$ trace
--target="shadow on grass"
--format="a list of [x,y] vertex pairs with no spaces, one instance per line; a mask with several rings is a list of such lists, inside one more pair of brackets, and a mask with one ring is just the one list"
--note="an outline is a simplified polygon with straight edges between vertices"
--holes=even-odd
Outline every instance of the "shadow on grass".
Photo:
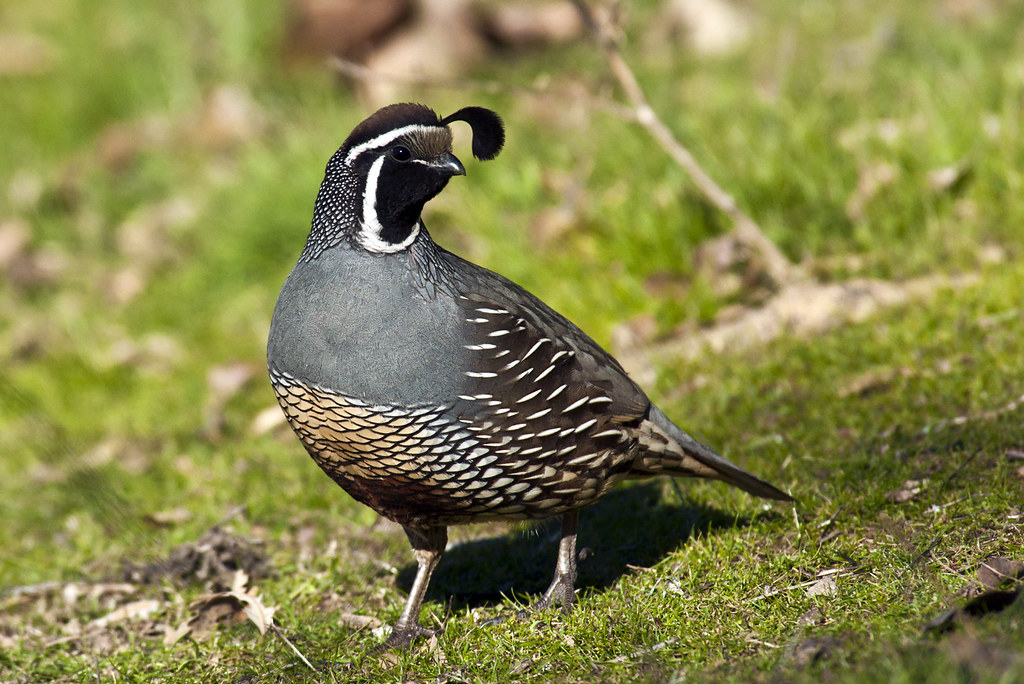
[[[621,487],[581,511],[577,543],[579,556],[577,590],[604,590],[629,570],[628,565],[646,567],[654,564],[685,543],[712,530],[746,526],[753,519],[734,516],[703,505],[688,502],[681,506],[664,500],[665,483],[656,480]],[[434,573],[426,599],[438,601],[451,600],[453,608],[460,609],[498,603],[507,595],[528,603],[528,595],[540,594],[545,590],[553,575],[560,531],[560,519],[552,519],[526,527],[511,525],[508,532],[495,537],[461,543],[446,552]],[[408,593],[417,567],[410,562],[398,573],[397,585]]]

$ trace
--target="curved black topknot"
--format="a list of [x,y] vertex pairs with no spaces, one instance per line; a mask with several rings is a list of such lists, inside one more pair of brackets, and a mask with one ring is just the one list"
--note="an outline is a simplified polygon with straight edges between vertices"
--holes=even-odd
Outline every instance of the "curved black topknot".
[[442,119],[430,108],[421,104],[408,102],[388,105],[380,109],[356,126],[345,141],[338,153],[343,157],[352,149],[392,130],[412,125],[433,126],[444,128],[453,121],[463,121],[469,124],[472,130],[472,153],[478,160],[492,160],[502,149],[505,139],[504,126],[500,117],[493,111],[482,107],[472,106],[463,108]]
[[501,150],[505,141],[504,125],[500,117],[493,111],[482,107],[470,106],[459,110],[441,120],[441,125],[446,125],[454,121],[463,121],[469,124],[472,130],[472,153],[478,160],[492,160]]

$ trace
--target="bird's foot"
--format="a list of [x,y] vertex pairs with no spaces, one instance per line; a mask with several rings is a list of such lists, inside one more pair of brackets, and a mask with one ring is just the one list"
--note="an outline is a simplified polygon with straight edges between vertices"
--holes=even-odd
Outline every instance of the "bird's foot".
[[542,597],[531,605],[527,611],[521,612],[520,616],[545,610],[556,605],[561,606],[562,610],[566,614],[570,613],[575,602],[575,577],[568,573],[557,573],[553,579],[551,584]]
[[390,651],[405,650],[409,648],[415,639],[419,637],[430,637],[439,633],[439,630],[426,628],[416,624],[410,624],[402,625],[396,624],[387,640],[373,649],[372,654],[379,655]]

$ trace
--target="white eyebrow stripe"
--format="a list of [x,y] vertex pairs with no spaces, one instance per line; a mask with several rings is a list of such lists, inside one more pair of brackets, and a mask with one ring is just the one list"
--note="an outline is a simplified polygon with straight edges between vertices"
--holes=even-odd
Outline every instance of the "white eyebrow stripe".
[[420,124],[412,124],[389,131],[358,145],[351,148],[345,159],[346,165],[351,166],[357,157],[367,150],[382,147],[405,135],[415,132],[423,132],[442,129],[442,126],[431,126]]

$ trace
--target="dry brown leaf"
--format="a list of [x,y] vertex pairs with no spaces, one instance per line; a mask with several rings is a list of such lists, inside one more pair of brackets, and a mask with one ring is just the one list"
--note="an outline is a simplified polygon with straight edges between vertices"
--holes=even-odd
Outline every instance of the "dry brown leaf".
[[165,644],[172,645],[187,635],[200,640],[209,636],[220,624],[227,623],[240,622],[247,619],[255,625],[263,636],[273,624],[273,618],[276,608],[264,605],[255,588],[246,588],[249,578],[243,570],[237,570],[234,576],[231,590],[202,596],[192,603],[188,608],[196,614],[185,623],[165,634]]
[[273,616],[277,609],[277,607],[265,606],[257,596],[250,596],[235,594],[234,595],[238,600],[243,602],[245,614],[252,623],[256,625],[259,630],[261,635],[265,635],[266,631],[273,625]]
[[189,609],[196,614],[177,628],[165,634],[165,643],[172,645],[185,636],[190,636],[196,640],[202,640],[208,637],[221,622],[234,622],[241,621],[242,607],[235,599],[229,597],[225,594],[204,595],[190,605]]
[[993,556],[985,560],[980,566],[977,572],[978,579],[986,589],[997,589],[1004,585],[1024,578],[1024,562],[1006,557]]
[[177,627],[171,628],[169,625],[165,631],[163,641],[165,646],[171,646],[175,644],[191,632],[192,628],[187,621]]

